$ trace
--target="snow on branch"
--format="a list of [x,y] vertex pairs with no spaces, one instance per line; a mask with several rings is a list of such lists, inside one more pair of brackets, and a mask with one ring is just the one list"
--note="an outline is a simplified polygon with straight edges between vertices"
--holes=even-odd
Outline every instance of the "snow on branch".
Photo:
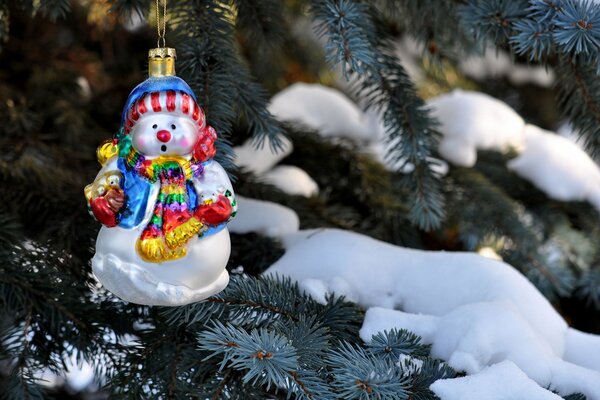
[[368,342],[378,332],[395,328],[411,330],[432,345],[432,355],[448,361],[450,366],[476,376],[487,367],[506,360],[515,364],[519,370],[542,387],[551,387],[563,395],[580,392],[592,399],[600,399],[600,388],[596,384],[600,379],[600,337],[583,333],[570,328],[552,306],[526,278],[509,265],[471,253],[422,251],[394,246],[356,233],[330,229],[298,231],[282,238],[287,253],[267,270],[264,274],[289,276],[318,302],[334,293],[369,308],[361,332],[361,337]]

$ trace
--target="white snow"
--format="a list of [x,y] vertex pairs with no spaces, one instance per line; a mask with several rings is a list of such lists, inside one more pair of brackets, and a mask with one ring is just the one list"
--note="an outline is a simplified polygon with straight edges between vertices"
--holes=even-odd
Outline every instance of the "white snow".
[[523,178],[528,180],[541,190],[545,192],[552,198],[563,201],[580,201],[587,200],[600,211],[600,168],[579,146],[568,139],[528,124],[525,129],[526,146],[524,151],[516,158],[508,162],[508,168],[514,171]]
[[308,197],[318,194],[319,189],[317,183],[303,170],[295,166],[277,165],[283,158],[292,153],[293,149],[293,144],[288,138],[282,138],[283,142],[282,148],[275,153],[270,147],[268,141],[260,148],[255,146],[250,140],[246,142],[241,146],[234,147],[235,159],[237,165],[250,172],[254,173],[258,179],[270,184],[291,195],[298,195]]
[[257,147],[251,140],[247,140],[243,145],[234,147],[235,159],[236,164],[250,172],[260,175],[270,169],[293,151],[293,143],[288,139],[282,136],[282,147],[276,152],[271,149],[271,144],[269,139],[266,139],[262,147]]
[[253,199],[237,195],[236,200],[238,203],[238,212],[235,217],[228,223],[228,228],[230,232],[240,234],[255,232],[270,236],[277,237],[281,235],[297,231],[299,228],[299,219],[297,214],[292,209],[272,202]]
[[477,149],[491,149],[501,151],[506,151],[513,148],[518,150],[522,148],[524,141],[523,131],[525,126],[524,120],[511,108],[503,102],[483,93],[459,90],[458,89],[431,99],[427,103],[432,111],[432,115],[440,121],[440,130],[443,135],[440,142],[439,149],[440,154],[447,160],[457,165],[471,167],[475,164],[477,157]]
[[430,387],[433,392],[443,400],[513,400],[517,399],[538,400],[561,400],[560,396],[542,388],[529,378],[513,363],[509,361],[505,361],[486,368],[476,375],[452,379],[445,379],[434,382]]
[[565,395],[581,390],[590,399],[600,399],[600,372],[588,368],[598,369],[597,352],[584,350],[600,347],[600,336],[584,335],[570,328],[550,304],[525,277],[507,264],[470,253],[421,251],[394,246],[356,233],[331,229],[298,231],[281,238],[287,252],[265,273],[284,275],[298,281],[301,287],[318,301],[323,301],[326,294],[334,292],[367,307],[380,307],[368,310],[361,333],[363,339],[368,340],[373,333],[394,327],[411,329],[432,345],[433,355],[447,360],[451,366],[476,375],[488,366],[507,360],[511,361],[530,378],[542,386],[548,385]]
[[292,195],[298,195],[308,197],[318,194],[319,189],[317,183],[303,170],[295,166],[279,165],[261,175],[259,179],[274,186],[286,193]]
[[95,381],[94,370],[93,366],[91,364],[84,360],[78,362],[75,356],[70,356],[65,362],[66,368],[63,375],[58,375],[49,369],[44,369],[34,374],[37,383],[47,387],[58,387],[64,385],[65,383],[72,389],[77,392],[88,389],[93,390],[98,386]]
[[371,140],[379,134],[378,129],[368,117],[358,108],[356,104],[339,91],[319,84],[296,83],[277,93],[271,100],[269,111],[280,121],[292,122],[317,131],[324,136],[348,137],[357,140]]
[[[341,92],[335,89],[316,84],[297,83],[283,90],[273,97],[270,110],[280,121],[292,121],[315,130],[324,137],[337,137],[350,139],[357,143],[363,143],[366,151],[372,155],[390,170],[410,173],[414,167],[410,164],[404,164],[401,160],[391,161],[386,156],[389,149],[395,142],[384,143],[385,129],[380,115],[374,111],[364,112]],[[293,185],[303,187],[307,185],[312,188],[312,184],[306,182],[305,173],[294,174]],[[441,160],[436,160],[434,172],[444,176],[448,170],[447,164]],[[278,180],[276,185],[286,192],[289,185],[280,185]],[[289,177],[293,176],[290,171],[286,171]],[[301,193],[289,192],[292,195]],[[265,169],[260,171],[265,174]]]
[[[427,103],[435,117],[439,120],[442,136],[439,146],[440,155],[453,164],[470,167],[476,164],[478,149],[496,150],[501,152],[516,151],[521,154],[508,163],[508,167],[547,193],[550,197],[563,201],[588,201],[600,211],[600,168],[576,143],[526,123],[515,111],[503,102],[483,93],[459,90],[430,99]],[[383,143],[384,129],[379,116],[375,112],[364,113],[339,91],[321,85],[295,84],[276,95],[271,106],[273,114],[281,120],[291,120],[318,130],[324,136],[346,137],[363,144],[365,149],[390,170],[410,173],[413,165],[402,165],[402,161],[392,161],[385,157],[392,143]],[[308,196],[316,194],[318,189],[313,179],[303,171],[293,167],[282,166],[274,170],[269,171],[281,158],[277,155],[259,153],[245,146],[238,159],[265,180],[287,193]],[[436,160],[435,172],[440,175],[447,173],[448,167],[442,160]]]
[[584,149],[584,142],[580,136],[578,131],[574,128],[570,122],[566,121],[561,123],[559,127],[556,129],[556,133],[560,136],[564,137],[568,139],[577,144],[580,148]]
[[507,52],[503,50],[499,50],[490,45],[486,50],[483,56],[471,57],[465,59],[459,63],[459,69],[467,75],[475,79],[482,80],[488,78],[497,79],[501,77],[507,77],[512,84],[519,85],[528,83],[532,83],[542,87],[551,87],[555,79],[554,71],[541,66],[530,66],[515,63]]
[[600,371],[600,344],[598,341],[598,336],[571,329],[567,333],[567,338],[564,352],[565,358],[576,364],[592,369]]
[[600,398],[600,385],[594,389],[594,382],[600,382],[600,373],[565,361],[558,356],[547,342],[536,333],[514,305],[509,302],[496,301],[471,303],[457,308],[441,317],[428,315],[419,315],[375,307],[368,309],[360,336],[366,341],[370,341],[371,336],[380,331],[394,328],[404,328],[421,336],[424,342],[432,344],[432,356],[446,360],[452,368],[476,375],[490,365],[506,360],[513,362],[523,373],[543,387],[551,387],[566,395],[578,391],[584,392],[592,398]]

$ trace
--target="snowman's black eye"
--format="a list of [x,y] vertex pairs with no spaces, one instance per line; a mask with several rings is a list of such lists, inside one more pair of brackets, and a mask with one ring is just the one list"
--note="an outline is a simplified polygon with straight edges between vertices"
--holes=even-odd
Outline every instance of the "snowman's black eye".
[[176,129],[176,125],[174,124],[172,124],[171,127],[174,131]]
[[157,127],[157,124],[155,124],[151,127],[154,129],[158,128]]

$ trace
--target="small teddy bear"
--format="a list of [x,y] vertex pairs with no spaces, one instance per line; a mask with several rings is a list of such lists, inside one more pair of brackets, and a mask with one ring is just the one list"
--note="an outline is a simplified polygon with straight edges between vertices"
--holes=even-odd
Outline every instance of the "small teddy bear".
[[85,186],[85,193],[92,215],[96,217],[100,222],[108,227],[113,227],[117,225],[117,217],[118,213],[123,207],[125,200],[125,196],[121,187],[122,175],[115,171],[111,171],[104,174],[97,179],[92,184]]

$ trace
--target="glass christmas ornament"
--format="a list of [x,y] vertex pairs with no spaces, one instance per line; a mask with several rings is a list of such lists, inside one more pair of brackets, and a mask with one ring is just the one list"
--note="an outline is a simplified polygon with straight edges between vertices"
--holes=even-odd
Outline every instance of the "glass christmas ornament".
[[149,78],[133,89],[124,108],[119,132],[113,140],[104,143],[97,149],[97,156],[102,167],[93,183],[84,188],[91,214],[103,225],[96,241],[96,252],[92,260],[92,272],[106,288],[124,300],[138,304],[171,306],[186,304],[204,299],[221,291],[227,285],[229,278],[225,268],[230,254],[230,241],[226,223],[237,212],[233,189],[225,170],[214,160],[216,131],[206,124],[204,113],[187,83],[175,75],[175,49],[163,48],[149,50]]

